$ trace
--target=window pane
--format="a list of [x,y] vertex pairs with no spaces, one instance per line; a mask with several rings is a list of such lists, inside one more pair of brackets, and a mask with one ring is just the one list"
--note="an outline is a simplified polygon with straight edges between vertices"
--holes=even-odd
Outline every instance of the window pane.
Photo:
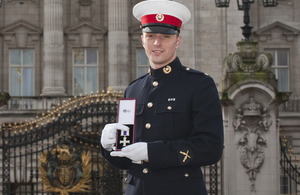
[[137,49],[137,65],[148,65],[148,59],[147,57],[144,49]]
[[21,55],[20,50],[15,49],[11,49],[13,50],[10,50],[10,55],[9,53],[10,61],[10,65],[20,65],[21,63]]
[[33,57],[34,59],[33,54],[33,50],[31,49],[27,49],[23,50],[23,64],[26,65],[33,65]]
[[93,48],[89,48],[91,49],[87,49],[87,64],[97,64],[97,49]]
[[98,89],[97,80],[98,80],[97,77],[97,68],[95,67],[89,67],[91,68],[87,68],[87,78],[86,93],[88,93],[89,94],[92,90],[95,94]]
[[84,68],[78,67],[74,67],[74,95],[77,95],[84,94]]
[[78,49],[74,49],[74,64],[84,64],[84,49],[76,48]]
[[10,95],[13,96],[21,96],[21,68],[10,68],[10,73],[9,77],[10,83]]
[[282,92],[284,92],[288,91],[288,69],[278,69],[278,90]]
[[33,90],[34,83],[33,79],[34,77],[33,72],[33,68],[23,68],[23,96],[33,96],[34,94],[34,88]]
[[288,64],[288,51],[286,50],[278,50],[277,54],[278,56],[278,66],[287,66]]

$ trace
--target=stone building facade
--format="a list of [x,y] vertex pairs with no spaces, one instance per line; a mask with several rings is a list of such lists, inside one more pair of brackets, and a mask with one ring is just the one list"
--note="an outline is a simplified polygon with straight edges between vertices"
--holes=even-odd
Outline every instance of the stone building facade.
[[[109,87],[113,90],[122,91],[130,82],[146,72],[148,64],[141,44],[139,23],[132,15],[132,7],[140,0],[3,0],[0,9],[0,92],[8,92],[11,98],[7,105],[0,108],[0,123],[12,123],[18,121],[29,120],[65,99],[82,94],[105,90]],[[294,147],[294,155],[300,156],[300,106],[299,102],[300,92],[300,40],[299,36],[300,28],[300,0],[278,0],[278,7],[265,8],[260,0],[251,5],[250,13],[252,30],[252,39],[259,42],[257,48],[259,52],[269,52],[273,57],[272,71],[278,80],[278,92],[291,92],[289,100],[280,106],[278,114],[274,113],[273,121],[277,120],[278,135],[286,135],[289,143]],[[191,10],[192,18],[183,28],[181,34],[183,36],[182,43],[178,51],[178,55],[184,65],[204,72],[213,77],[221,94],[223,88],[222,81],[227,70],[225,59],[228,55],[237,51],[237,42],[243,39],[240,27],[243,26],[243,13],[237,9],[237,2],[232,0],[229,8],[217,8],[213,0],[178,0]],[[234,119],[223,122],[225,125]],[[273,143],[279,140],[268,140]],[[231,194],[225,190],[223,194]],[[226,141],[231,141],[229,136]]]

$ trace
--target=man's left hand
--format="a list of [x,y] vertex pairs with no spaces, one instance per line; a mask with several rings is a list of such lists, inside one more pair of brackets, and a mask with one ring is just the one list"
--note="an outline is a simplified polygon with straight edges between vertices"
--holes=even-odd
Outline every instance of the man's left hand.
[[121,149],[121,151],[114,151],[110,153],[111,156],[118,157],[126,157],[132,160],[132,162],[137,164],[141,164],[142,161],[148,161],[148,156],[147,143],[145,142],[139,142],[132,144]]

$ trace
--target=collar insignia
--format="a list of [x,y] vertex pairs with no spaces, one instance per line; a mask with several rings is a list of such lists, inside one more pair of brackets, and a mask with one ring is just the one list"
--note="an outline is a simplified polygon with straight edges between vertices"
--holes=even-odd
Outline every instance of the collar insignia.
[[166,74],[169,74],[172,70],[171,66],[168,65],[163,68],[163,72]]

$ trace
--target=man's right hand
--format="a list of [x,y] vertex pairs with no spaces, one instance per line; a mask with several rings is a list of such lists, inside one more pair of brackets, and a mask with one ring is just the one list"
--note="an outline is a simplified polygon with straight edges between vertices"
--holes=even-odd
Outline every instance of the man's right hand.
[[113,149],[114,145],[116,142],[117,129],[125,131],[129,131],[129,127],[126,126],[118,123],[113,123],[109,124],[106,124],[103,130],[102,129],[102,133],[100,141],[102,146],[105,150],[110,151]]

